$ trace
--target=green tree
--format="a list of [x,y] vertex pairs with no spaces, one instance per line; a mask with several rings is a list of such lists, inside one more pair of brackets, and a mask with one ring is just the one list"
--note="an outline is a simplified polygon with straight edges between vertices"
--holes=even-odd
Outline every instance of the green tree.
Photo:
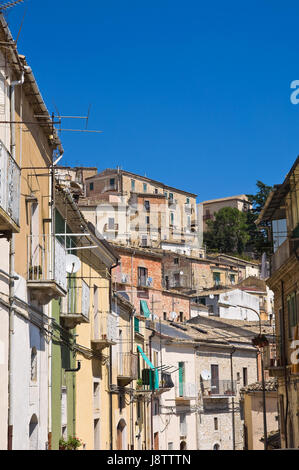
[[235,208],[228,207],[224,207],[214,214],[215,219],[207,221],[208,229],[204,234],[204,241],[209,250],[216,250],[222,253],[234,253],[243,254],[245,247],[249,240],[247,221],[247,214],[242,212]]
[[247,195],[248,200],[252,205],[252,209],[248,211],[247,216],[248,234],[249,232],[250,239],[247,245],[247,250],[253,251],[259,258],[264,252],[268,253],[271,248],[271,245],[268,240],[267,223],[263,223],[263,225],[258,228],[255,223],[262,210],[271,191],[272,187],[265,184],[261,181],[258,180],[256,184],[257,188],[257,193],[254,195]]

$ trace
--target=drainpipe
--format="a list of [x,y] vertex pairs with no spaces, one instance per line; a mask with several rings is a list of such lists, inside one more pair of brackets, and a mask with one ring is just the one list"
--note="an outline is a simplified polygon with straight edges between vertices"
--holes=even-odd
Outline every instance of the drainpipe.
[[[153,399],[154,391],[152,391],[151,396],[151,433],[151,450],[153,450],[154,439],[153,436]],[[152,331],[151,335],[149,336],[149,340],[150,358],[151,363],[152,361],[152,339],[155,335],[155,331]]]
[[[9,273],[10,277],[9,288],[9,341],[8,364],[8,369],[9,373],[8,380],[8,444],[8,450],[12,450],[13,446],[13,419],[14,415],[13,402],[14,392],[13,385],[14,346],[14,301],[15,291],[14,286],[15,266],[14,262],[15,256],[15,238],[13,232],[9,244]],[[23,71],[20,80],[11,82],[10,89],[10,99],[11,141],[11,154],[13,159],[16,160],[16,147],[15,124],[15,87],[24,84],[24,71]]]
[[235,443],[235,418],[234,399],[234,394],[233,396],[234,391],[233,374],[233,355],[236,351],[236,347],[232,347],[232,350],[230,354],[231,370],[231,379],[232,397],[232,423],[233,441],[233,449],[234,451],[236,446]]
[[285,329],[285,318],[284,297],[284,282],[285,281],[281,280],[281,300],[282,316],[283,324],[282,326],[283,336],[281,340],[283,351],[279,352],[284,354],[282,355],[283,360],[284,374],[285,385],[286,403],[285,418],[284,416],[285,426],[285,445],[287,449],[288,447],[288,409],[289,405],[288,390],[288,385],[287,383],[288,379],[287,375],[288,375],[287,371],[286,362],[286,349],[285,336],[286,338]]
[[[113,404],[111,387],[112,381],[112,346],[110,346],[109,349],[109,367],[107,371],[108,382],[109,404],[109,422],[110,444],[110,450],[113,450],[113,423],[112,406]],[[119,259],[116,264],[112,266],[111,267],[109,271],[109,311],[112,312],[112,270],[119,265]]]

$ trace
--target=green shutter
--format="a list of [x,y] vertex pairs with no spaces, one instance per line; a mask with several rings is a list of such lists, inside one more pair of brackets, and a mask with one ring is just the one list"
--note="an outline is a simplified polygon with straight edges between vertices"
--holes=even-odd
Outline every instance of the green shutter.
[[184,390],[185,376],[185,371],[184,362],[179,362],[178,367],[179,365],[179,394],[181,398],[184,394]]
[[141,312],[143,313],[146,318],[150,318],[151,314],[151,313],[148,307],[147,301],[143,300],[141,300],[140,303]]
[[140,332],[140,320],[138,318],[134,317],[134,331],[138,333]]

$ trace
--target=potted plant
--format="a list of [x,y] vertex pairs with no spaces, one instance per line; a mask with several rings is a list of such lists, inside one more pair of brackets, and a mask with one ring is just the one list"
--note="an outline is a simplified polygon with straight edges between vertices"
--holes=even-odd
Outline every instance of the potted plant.
[[136,390],[141,390],[143,386],[143,383],[141,378],[139,378],[136,383]]
[[41,278],[42,274],[42,267],[40,265],[36,265],[34,266],[30,266],[29,269],[29,275],[31,280],[37,280]]
[[68,440],[66,442],[62,437],[59,441],[59,450],[76,450],[80,447],[81,447],[83,443],[82,442],[80,439],[74,436],[69,436]]

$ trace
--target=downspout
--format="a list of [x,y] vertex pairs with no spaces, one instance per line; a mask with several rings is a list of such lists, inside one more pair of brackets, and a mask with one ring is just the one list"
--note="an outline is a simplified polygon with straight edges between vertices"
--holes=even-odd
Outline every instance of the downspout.
[[[110,450],[113,450],[113,423],[112,406],[113,404],[111,387],[112,381],[112,346],[110,346],[109,349],[109,360],[108,381],[109,405],[109,423],[110,445]],[[109,310],[111,313],[112,309],[112,270],[119,265],[119,259],[116,264],[112,266],[111,267],[109,271],[110,276],[109,277]]]
[[284,297],[284,282],[285,281],[281,280],[281,304],[282,312],[283,326],[282,324],[283,330],[282,328],[283,334],[282,342],[283,352],[283,361],[284,373],[285,387],[286,401],[285,420],[284,418],[285,424],[285,445],[287,449],[288,447],[288,426],[287,428],[288,420],[288,409],[289,405],[288,392],[287,377],[286,356],[285,332],[285,318]]
[[[151,439],[151,450],[153,450],[153,445],[154,441],[153,436],[153,398],[154,392],[152,389],[151,398],[151,433],[150,431]],[[152,361],[152,339],[155,335],[155,331],[152,331],[151,335],[149,337],[149,342],[150,358],[151,363]]]
[[[14,416],[13,401],[14,394],[13,383],[14,348],[14,307],[15,285],[14,281],[15,271],[15,237],[12,232],[9,244],[9,274],[10,278],[9,287],[9,340],[8,363],[8,409],[8,441],[7,446],[8,450],[12,450],[13,446],[13,420]],[[10,89],[10,109],[11,131],[11,154],[13,159],[16,160],[16,147],[15,124],[15,87],[24,84],[24,71],[22,71],[21,80],[11,82]]]
[[234,394],[233,396],[234,391],[233,374],[233,355],[236,351],[236,349],[233,345],[230,355],[231,369],[231,379],[232,397],[232,424],[233,442],[233,449],[234,451],[236,447],[235,440],[235,418],[234,399]]

